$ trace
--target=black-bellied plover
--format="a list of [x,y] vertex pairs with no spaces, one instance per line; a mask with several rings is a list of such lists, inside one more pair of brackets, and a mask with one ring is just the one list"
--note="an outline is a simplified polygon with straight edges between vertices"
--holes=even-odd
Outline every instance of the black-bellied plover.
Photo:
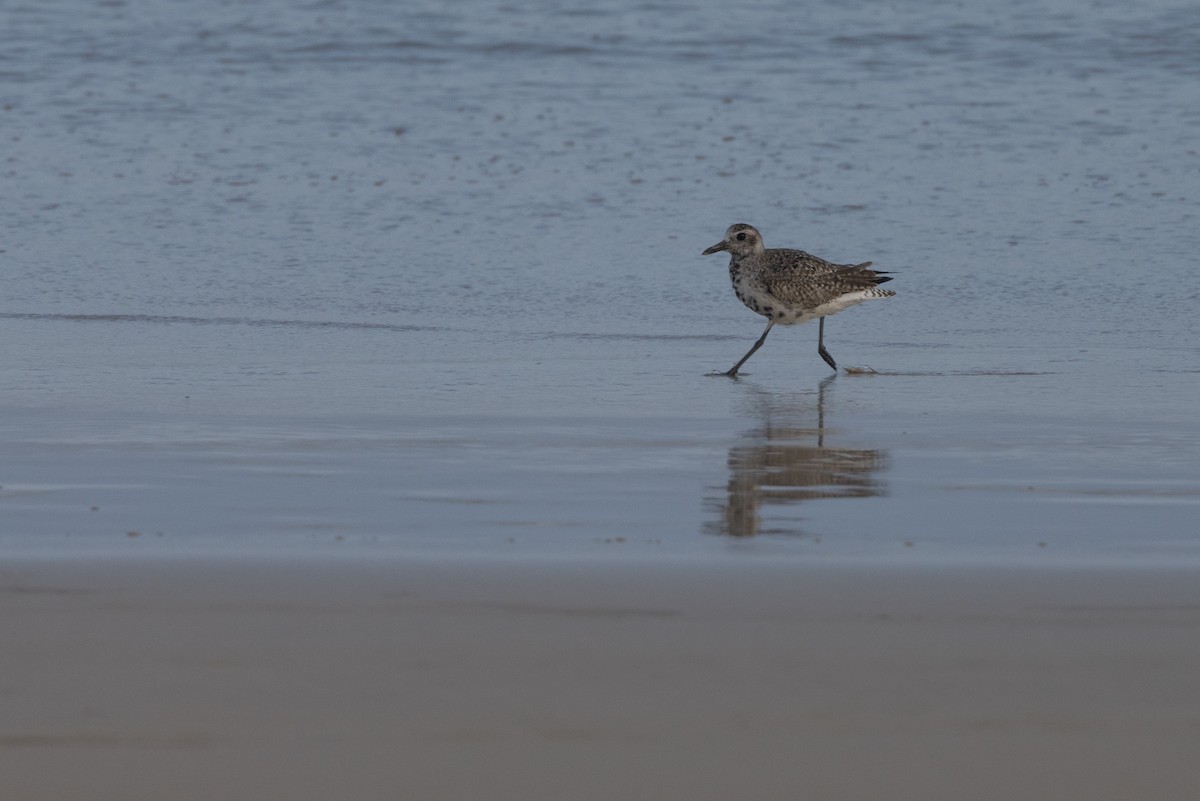
[[800,250],[779,248],[765,249],[760,233],[752,225],[737,223],[728,228],[722,241],[703,251],[703,256],[725,250],[730,253],[729,274],[736,296],[751,310],[768,318],[767,327],[749,351],[724,375],[736,378],[739,369],[762,345],[774,324],[792,325],[819,318],[818,354],[836,371],[838,366],[823,344],[824,318],[865,300],[890,297],[896,293],[877,286],[892,279],[887,272],[868,270],[872,262],[849,265],[834,264]]

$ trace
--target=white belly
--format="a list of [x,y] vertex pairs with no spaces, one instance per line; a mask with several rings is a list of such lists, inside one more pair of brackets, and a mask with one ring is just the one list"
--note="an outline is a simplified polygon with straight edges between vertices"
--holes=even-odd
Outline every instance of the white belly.
[[801,324],[817,318],[833,315],[845,309],[869,299],[883,296],[878,289],[869,289],[847,293],[811,309],[800,309],[782,307],[777,300],[766,294],[755,292],[745,287],[739,287],[738,296],[748,308],[782,325],[790,325]]
[[796,322],[801,322],[820,317],[829,316],[869,299],[881,297],[880,291],[873,288],[844,294],[833,300],[819,306],[810,312],[806,312],[804,319]]

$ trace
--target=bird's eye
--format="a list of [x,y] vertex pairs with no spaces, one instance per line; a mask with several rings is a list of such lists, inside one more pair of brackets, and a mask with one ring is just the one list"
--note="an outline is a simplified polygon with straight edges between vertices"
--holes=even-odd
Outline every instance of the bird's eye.
[[746,234],[743,232],[741,232],[736,235],[736,239],[739,241],[744,241],[746,238]]

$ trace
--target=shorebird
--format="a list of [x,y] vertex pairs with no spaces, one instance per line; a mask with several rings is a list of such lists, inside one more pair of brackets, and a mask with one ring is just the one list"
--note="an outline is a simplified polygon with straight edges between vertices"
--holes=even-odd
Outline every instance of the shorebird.
[[724,375],[736,378],[739,369],[763,344],[774,324],[793,325],[819,318],[818,353],[831,368],[837,370],[836,362],[823,345],[824,318],[866,300],[894,296],[895,292],[877,286],[893,279],[887,272],[869,270],[872,262],[849,265],[835,264],[800,250],[779,248],[765,249],[761,235],[752,225],[737,223],[728,228],[722,241],[703,251],[702,256],[724,251],[730,252],[729,274],[736,296],[750,309],[768,318],[766,329],[748,352]]

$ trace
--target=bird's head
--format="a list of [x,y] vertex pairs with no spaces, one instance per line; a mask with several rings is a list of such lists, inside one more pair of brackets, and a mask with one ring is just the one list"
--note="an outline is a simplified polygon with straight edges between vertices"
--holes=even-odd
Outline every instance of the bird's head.
[[762,252],[764,248],[761,235],[753,226],[743,223],[739,223],[730,226],[726,231],[723,240],[703,251],[702,255],[708,255],[725,250],[735,257],[745,257],[755,255]]

